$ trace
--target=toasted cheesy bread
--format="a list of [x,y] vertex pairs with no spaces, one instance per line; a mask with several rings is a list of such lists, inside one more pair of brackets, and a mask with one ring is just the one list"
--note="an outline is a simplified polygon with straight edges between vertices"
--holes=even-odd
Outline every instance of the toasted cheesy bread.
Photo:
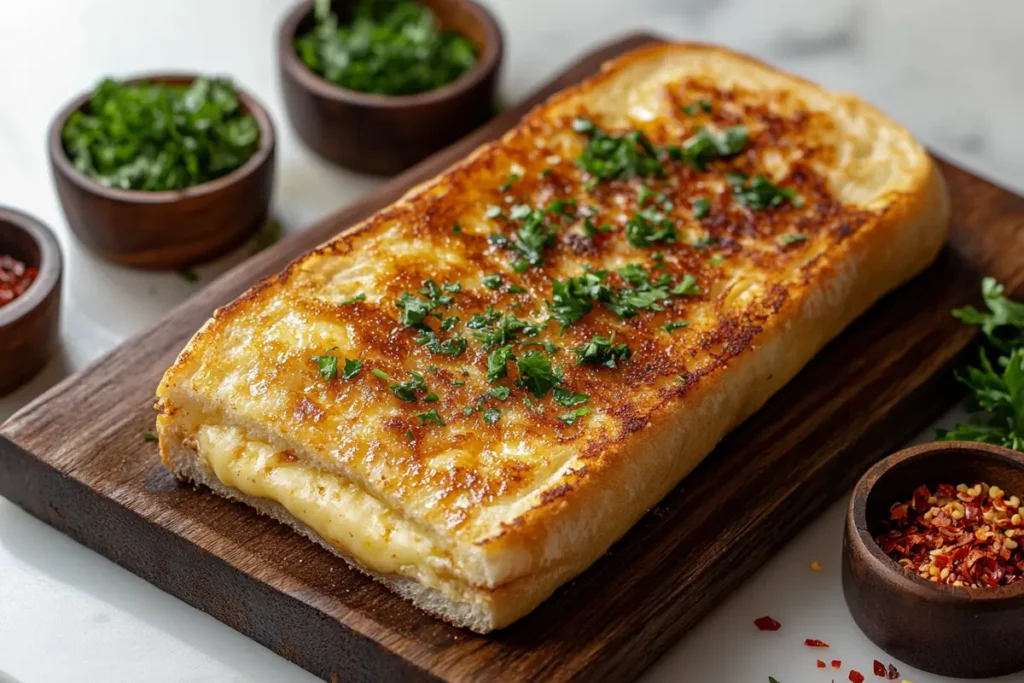
[[502,137],[259,284],[214,315],[189,343],[158,386],[157,421],[162,459],[175,474],[276,517],[436,616],[479,632],[504,627],[532,610],[560,585],[589,566],[706,456],[727,432],[755,411],[839,331],[884,294],[920,271],[935,257],[945,238],[949,207],[942,179],[924,149],[902,128],[857,98],[836,94],[722,48],[688,43],[641,48],[605,65],[600,74],[549,99]]

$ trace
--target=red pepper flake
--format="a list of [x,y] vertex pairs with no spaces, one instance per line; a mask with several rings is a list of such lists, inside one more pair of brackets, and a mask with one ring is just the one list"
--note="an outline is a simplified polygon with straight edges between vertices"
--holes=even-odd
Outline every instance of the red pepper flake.
[[38,274],[38,270],[27,265],[11,256],[0,254],[0,307],[11,302],[24,293],[36,278]]
[[886,675],[887,680],[896,680],[900,678],[900,674],[894,665],[890,663],[888,668],[887,677]]
[[852,670],[849,675],[849,680],[853,683],[863,683],[865,679],[863,675],[855,670]]
[[829,646],[828,644],[820,640],[816,639],[806,639],[804,642],[805,646],[819,648],[828,648]]
[[757,628],[761,631],[777,631],[781,628],[781,624],[770,616],[765,616],[755,620],[754,623]]
[[1008,585],[1024,579],[1024,547],[1019,544],[1024,536],[1024,510],[1021,499],[1016,496],[1009,496],[997,486],[976,483],[972,486],[939,484],[933,493],[926,485],[916,488],[910,501],[894,504],[885,523],[887,531],[876,539],[881,549],[907,570],[926,580],[958,587],[983,588]]
[[832,660],[831,663],[832,668],[837,669],[841,669],[842,665],[842,661],[840,660]]
[[881,677],[885,677],[886,673],[886,668],[884,664],[878,660],[874,660],[873,665],[873,671],[875,676]]
[[826,668],[826,664],[825,662],[821,660],[817,660],[816,664],[818,669],[819,668]]

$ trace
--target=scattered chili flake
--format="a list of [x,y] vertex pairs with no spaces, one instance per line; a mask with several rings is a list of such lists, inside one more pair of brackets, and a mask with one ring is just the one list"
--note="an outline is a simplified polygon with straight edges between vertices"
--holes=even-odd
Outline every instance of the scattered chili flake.
[[38,270],[25,264],[12,256],[0,254],[0,307],[11,302],[24,293],[36,278],[38,274]]
[[777,631],[781,628],[781,624],[770,616],[766,616],[758,618],[754,622],[755,626],[761,631]]
[[853,683],[861,683],[865,680],[863,675],[856,670],[852,670],[849,675],[849,680]]
[[889,680],[895,680],[900,678],[900,674],[894,665],[890,663],[888,669],[886,678]]
[[825,662],[821,660],[817,660],[816,664],[818,669],[819,668],[826,668],[826,664]]
[[809,647],[824,648],[828,648],[829,646],[828,644],[820,640],[816,639],[805,639],[804,645]]
[[810,566],[811,570],[818,572],[823,571],[823,565],[818,561],[811,561]]
[[887,531],[876,538],[880,548],[907,570],[927,580],[959,587],[984,588],[1012,584],[1024,578],[1024,552],[1017,539],[1024,537],[1024,509],[1020,497],[1007,495],[997,486],[977,483],[972,486],[939,484],[933,493],[927,486],[917,487],[910,501],[894,503],[885,524]]
[[841,669],[842,665],[842,664],[841,660],[831,660],[831,664],[832,668],[837,669]]
[[886,669],[884,664],[878,660],[874,660],[873,665],[873,669],[874,675],[880,677],[884,677],[886,674]]

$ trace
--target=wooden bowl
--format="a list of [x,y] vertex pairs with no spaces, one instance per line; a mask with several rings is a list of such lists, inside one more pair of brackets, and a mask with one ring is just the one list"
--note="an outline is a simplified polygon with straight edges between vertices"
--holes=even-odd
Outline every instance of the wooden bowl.
[[[260,146],[247,162],[227,175],[205,183],[180,190],[152,192],[110,188],[75,170],[62,144],[62,132],[70,113],[87,107],[92,93],[85,93],[73,100],[52,122],[49,133],[49,155],[56,187],[66,218],[75,235],[90,249],[105,259],[139,268],[162,269],[177,268],[213,258],[241,244],[259,229],[267,219],[273,186],[275,147],[275,133],[269,114],[251,95],[239,89],[240,106],[254,117],[260,128]],[[191,83],[196,76],[180,74],[154,74],[130,78],[129,82]]]
[[[313,24],[312,1],[300,3],[286,16],[279,29],[278,56],[281,83],[288,115],[299,138],[316,154],[334,163],[356,171],[381,175],[395,174],[454,142],[493,117],[497,78],[503,54],[503,40],[497,23],[488,11],[470,0],[418,0],[435,12],[442,26],[460,32],[478,47],[478,60],[474,67],[455,81],[432,91],[409,96],[390,96],[358,92],[332,84],[309,69],[297,55],[294,44],[297,35],[308,30]],[[344,6],[345,2],[335,1],[335,12]]]
[[0,395],[6,394],[25,383],[41,370],[57,348],[59,337],[59,315],[61,295],[62,259],[58,243],[52,232],[38,220],[19,212],[0,207],[0,254],[11,256],[38,270],[37,277],[22,295],[0,308]]
[[865,635],[890,655],[918,668],[944,676],[970,678],[995,677],[1024,669],[1024,648],[1020,647],[1018,630],[1024,622],[1024,581],[992,589],[968,589],[930,582],[901,567],[883,552],[874,540],[884,530],[881,524],[893,503],[909,500],[916,486],[984,482],[1005,489],[1008,495],[1024,495],[1024,454],[995,446],[969,442],[937,442],[909,448],[890,456],[869,470],[855,487],[847,515],[843,555],[843,591],[852,616]]

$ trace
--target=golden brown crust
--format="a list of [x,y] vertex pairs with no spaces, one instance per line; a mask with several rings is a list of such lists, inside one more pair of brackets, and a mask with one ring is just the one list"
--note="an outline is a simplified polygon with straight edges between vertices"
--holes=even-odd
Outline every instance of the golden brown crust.
[[[928,265],[943,242],[949,212],[943,183],[930,159],[905,131],[856,98],[836,95],[725,49],[699,45],[660,45],[640,49],[612,62],[597,76],[537,107],[519,126],[380,213],[298,260],[218,312],[188,345],[159,387],[161,436],[180,420],[226,420],[310,463],[361,484],[370,494],[401,512],[456,559],[467,581],[481,588],[490,627],[501,627],[530,610],[561,583],[590,564],[704,457],[724,434],[759,407],[839,331],[879,297]],[[642,263],[652,279],[665,274],[673,286],[692,274],[702,294],[674,296],[625,320],[602,303],[560,335],[555,324],[514,346],[519,355],[545,340],[562,348],[550,358],[563,368],[563,387],[588,394],[591,414],[571,425],[558,419],[563,410],[506,380],[511,396],[505,401],[487,396],[487,349],[473,342],[465,321],[490,307],[536,322],[545,317],[553,280],[630,263]],[[569,123],[582,113],[616,133],[639,128],[658,146],[682,142],[699,126],[747,125],[752,139],[742,155],[701,170],[666,161],[669,174],[646,191],[636,179],[606,181],[591,188],[573,161],[584,143]],[[488,235],[512,237],[519,223],[507,217],[512,204],[571,197],[594,210],[593,224],[610,223],[618,229],[586,237],[579,232],[580,218],[550,220],[561,224],[539,265],[519,274],[508,267],[515,254]],[[427,277],[463,286],[444,314],[462,317],[454,329],[471,341],[458,359],[433,353],[399,322],[394,300],[403,292],[415,293]],[[622,224],[647,194],[660,194],[654,201],[680,228],[679,240],[642,250],[623,237]],[[801,194],[805,203],[755,211],[738,204],[725,178],[732,171],[770,174],[774,182]],[[570,348],[613,331],[633,352],[619,369],[574,365]],[[437,403],[403,403],[368,372],[372,366],[396,378],[435,365],[426,376]],[[319,381],[311,357],[336,346],[339,357],[362,359],[365,371],[353,381]],[[685,114],[681,108],[703,97],[715,103],[711,113]],[[501,292],[479,286],[482,273],[502,273]],[[476,406],[501,408],[499,424],[485,425]],[[710,216],[691,218],[693,200],[710,198]],[[443,428],[415,418],[430,407],[444,417]],[[617,290],[628,287],[622,275],[611,271],[605,282]],[[496,220],[482,216],[488,203],[505,208]],[[679,319],[691,326],[670,334],[661,327]],[[521,176],[508,191],[497,189],[512,171]],[[694,246],[695,237],[716,239],[711,247]],[[443,338],[438,319],[427,319],[432,332]],[[780,244],[782,235],[800,235],[804,241]],[[340,304],[361,290],[367,300]]]

